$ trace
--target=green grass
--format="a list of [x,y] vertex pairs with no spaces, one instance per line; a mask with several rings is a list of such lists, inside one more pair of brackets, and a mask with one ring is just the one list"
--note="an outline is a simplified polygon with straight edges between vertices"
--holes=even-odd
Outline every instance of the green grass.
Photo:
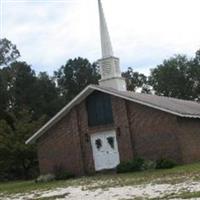
[[184,199],[199,198],[200,196],[200,192],[190,192],[184,191],[178,194],[174,194],[174,193],[166,195],[161,198],[152,198],[148,200],[167,200],[180,199]]
[[[135,185],[145,183],[169,183],[173,184],[183,182],[186,180],[200,180],[200,162],[195,164],[187,165],[175,167],[176,168],[165,170],[156,170],[133,173],[119,174],[114,174],[98,175],[89,177],[85,177],[63,181],[55,181],[47,183],[36,183],[33,181],[20,181],[12,182],[0,183],[0,194],[1,196],[5,195],[21,193],[28,193],[40,190],[49,190],[54,188],[73,186],[81,186],[85,189],[92,189],[112,187],[120,186]],[[199,195],[199,193],[195,194],[192,195]],[[182,194],[185,195],[187,194]]]
[[176,198],[188,199],[195,198],[199,198],[200,196],[200,192],[184,192],[180,194],[175,197]]

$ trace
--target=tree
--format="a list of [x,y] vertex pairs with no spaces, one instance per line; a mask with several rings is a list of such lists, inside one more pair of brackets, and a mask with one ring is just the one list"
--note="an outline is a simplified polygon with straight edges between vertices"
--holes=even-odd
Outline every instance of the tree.
[[32,107],[35,113],[35,117],[36,119],[44,114],[48,116],[49,117],[53,117],[64,105],[63,99],[60,95],[59,91],[53,78],[49,77],[49,75],[45,72],[40,72],[38,76],[37,75],[37,80],[34,87],[35,93],[34,98],[32,103]]
[[0,180],[2,180],[6,178],[8,178],[9,169],[11,165],[11,159],[7,159],[11,156],[10,155],[12,144],[12,129],[5,120],[0,120]]
[[31,66],[24,62],[15,62],[10,65],[11,66],[5,67],[1,70],[4,84],[5,86],[3,87],[5,92],[1,94],[4,100],[4,109],[11,113],[14,113],[15,115],[22,110],[28,110],[32,113],[35,120],[44,114],[51,117],[60,109],[63,104],[60,97],[59,92],[54,80],[47,75],[47,73],[43,72],[36,76],[34,70],[31,69]]
[[149,82],[152,86],[156,93],[156,94],[166,96],[173,97],[181,99],[186,99],[191,100],[196,98],[197,94],[195,93],[194,82],[194,76],[192,75],[194,71],[194,67],[191,64],[191,62],[186,56],[182,55],[177,55],[167,60],[164,60],[163,64],[159,65],[155,68],[151,70],[151,74],[149,78]]
[[12,128],[13,120],[11,113],[10,114],[8,110],[9,106],[9,95],[8,88],[9,88],[8,86],[7,77],[4,71],[5,70],[0,69],[0,120],[6,120],[6,121]]
[[2,69],[4,72],[4,77],[6,77],[8,94],[9,94],[9,105],[8,110],[11,112],[17,113],[18,111],[31,108],[31,104],[34,99],[35,95],[34,94],[35,90],[34,86],[37,80],[35,74],[35,73],[31,68],[31,66],[24,62],[14,62],[9,66]]
[[198,50],[195,55],[194,59],[191,59],[190,64],[191,67],[190,68],[189,74],[191,81],[192,79],[193,85],[193,89],[194,95],[193,95],[195,100],[200,101],[200,50]]
[[4,66],[9,64],[15,61],[16,61],[17,58],[20,57],[20,53],[17,48],[16,45],[12,44],[10,41],[5,38],[4,39],[0,39],[0,66]]
[[37,119],[38,120],[33,120],[32,114],[29,111],[25,110],[21,110],[18,114],[17,118],[15,122],[14,137],[15,142],[14,140],[12,147],[12,160],[15,165],[15,170],[17,175],[21,175],[19,177],[25,178],[34,177],[34,175],[38,173],[38,162],[37,158],[36,147],[33,143],[33,145],[27,145],[26,146],[25,141],[30,137],[45,123],[47,116],[44,115]]
[[1,68],[0,71],[0,111],[2,111],[6,109],[7,107],[8,97],[7,92],[7,88],[6,81],[4,77]]
[[62,66],[59,70],[55,72],[55,77],[57,81],[61,94],[64,96],[66,103],[69,101],[76,95],[86,87],[87,85],[92,84],[98,84],[98,80],[100,79],[100,74],[99,76],[97,65],[95,64],[91,64],[87,59],[79,58],[71,59],[68,60],[65,66]]
[[198,50],[197,50],[195,54],[195,58],[193,60],[194,64],[199,66],[200,64],[200,49]]
[[35,145],[26,145],[25,142],[45,121],[45,116],[40,117],[37,121],[33,121],[32,118],[31,113],[25,110],[18,113],[18,119],[17,117],[14,124],[14,128],[13,130],[5,120],[0,120],[0,180],[7,179],[15,179],[22,178],[24,179],[32,177],[38,173],[37,166],[37,161],[36,150]]
[[127,90],[131,91],[135,91],[140,88],[141,88],[143,93],[150,93],[147,83],[147,78],[144,74],[136,72],[135,73],[131,67],[129,67],[127,71],[123,72],[122,75],[125,79],[126,80]]

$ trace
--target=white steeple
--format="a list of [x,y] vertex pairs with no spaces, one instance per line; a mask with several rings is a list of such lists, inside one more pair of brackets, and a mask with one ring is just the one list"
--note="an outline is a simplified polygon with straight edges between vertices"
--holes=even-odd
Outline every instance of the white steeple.
[[111,87],[115,89],[125,91],[126,89],[126,85],[125,81],[121,76],[121,72],[119,64],[119,58],[114,57],[112,46],[105,18],[102,5],[101,2],[101,0],[98,0],[99,13],[100,25],[101,42],[102,54],[102,59],[99,60],[100,67],[101,73],[101,78],[102,78],[99,82],[100,85],[108,87]]
[[102,5],[100,0],[98,0],[99,7],[100,29],[101,39],[102,53],[102,57],[104,58],[108,57],[113,56],[113,51],[111,42],[107,26],[103,10]]

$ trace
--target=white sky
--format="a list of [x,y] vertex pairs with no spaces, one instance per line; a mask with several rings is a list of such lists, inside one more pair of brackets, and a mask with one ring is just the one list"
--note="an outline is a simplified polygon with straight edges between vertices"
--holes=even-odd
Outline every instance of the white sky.
[[[42,71],[47,71],[51,74],[69,59],[79,56],[88,58],[91,62],[95,61],[101,57],[99,27],[97,0],[25,0],[21,1],[15,0],[1,0],[0,18],[1,26],[0,38],[5,37],[16,44],[21,53],[22,59],[28,62],[37,72]],[[122,70],[132,67],[137,71],[148,74],[150,68],[154,67],[158,64],[162,63],[163,59],[168,58],[180,52],[189,56],[194,56],[195,51],[200,48],[200,0],[102,0],[103,5],[116,57],[120,57]]]

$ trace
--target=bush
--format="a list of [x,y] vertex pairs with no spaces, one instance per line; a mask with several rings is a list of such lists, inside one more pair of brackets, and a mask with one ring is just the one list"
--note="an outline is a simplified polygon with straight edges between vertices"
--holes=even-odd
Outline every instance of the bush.
[[132,161],[132,171],[140,171],[144,168],[143,167],[145,160],[142,158],[137,158],[133,160]]
[[142,167],[143,170],[151,170],[156,168],[156,162],[149,160],[145,160]]
[[117,166],[116,171],[117,169],[117,173],[123,173],[132,172],[148,170],[155,169],[169,169],[175,167],[177,165],[175,161],[168,159],[160,159],[155,162],[150,160],[145,160],[142,158],[137,158],[130,161],[124,162],[122,162]]
[[123,173],[130,172],[139,171],[143,170],[144,159],[140,158],[136,158],[136,159],[126,162],[124,162],[120,163],[117,167],[117,173]]
[[131,161],[127,161],[129,162],[122,162],[118,165],[116,169],[117,171],[117,173],[125,173],[133,171],[132,170],[132,165]]
[[37,183],[44,183],[49,182],[55,180],[55,176],[52,174],[45,174],[47,175],[42,175],[38,177],[35,181]]
[[174,161],[169,159],[160,158],[162,159],[157,160],[156,163],[156,169],[169,169],[174,167],[178,164]]
[[75,174],[73,174],[69,172],[68,172],[64,171],[66,172],[61,172],[56,174],[56,180],[65,180],[76,177],[73,175]]
[[72,178],[76,177],[75,176],[74,174],[69,172],[65,170],[64,170],[62,166],[55,166],[54,169],[55,179],[58,180],[66,180]]

